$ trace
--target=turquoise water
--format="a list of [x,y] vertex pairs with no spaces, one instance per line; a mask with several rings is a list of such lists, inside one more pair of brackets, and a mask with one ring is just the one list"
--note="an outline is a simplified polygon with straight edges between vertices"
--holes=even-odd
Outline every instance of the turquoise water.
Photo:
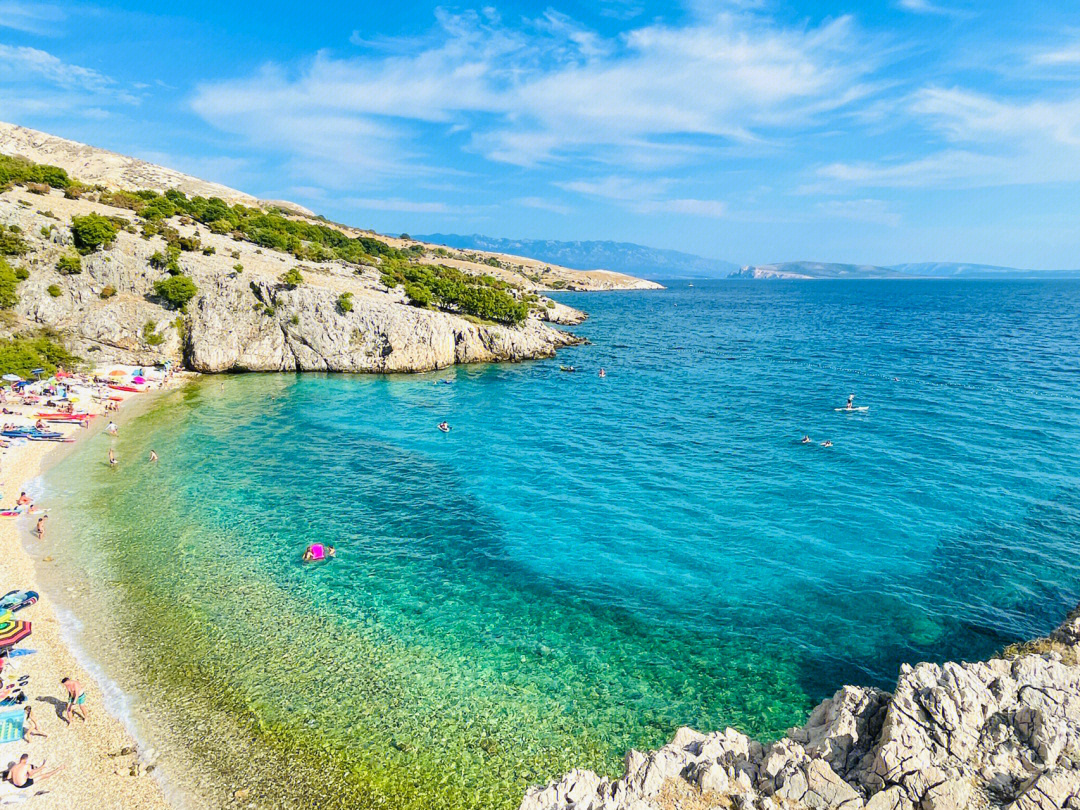
[[[515,807],[524,787],[580,764],[614,774],[626,748],[660,745],[678,726],[737,727],[765,738],[776,736],[844,682],[890,686],[903,661],[980,658],[1015,640],[1047,632],[1077,602],[1080,586],[1080,283],[879,282],[700,283],[659,292],[562,296],[591,315],[577,331],[592,342],[550,362],[464,368],[414,377],[252,375],[205,379],[166,396],[155,410],[125,426],[118,441],[99,435],[52,472],[46,483],[62,520],[56,555],[95,629],[84,641],[123,686],[140,695],[143,723],[168,729],[172,744],[212,760],[239,745],[265,767],[221,770],[265,799],[366,807]],[[336,544],[339,558],[319,567],[298,563],[303,546],[316,539]],[[325,778],[285,779],[275,755],[326,771]],[[868,413],[836,413],[851,392]],[[122,460],[116,471],[101,462],[111,440]],[[157,466],[144,461],[151,446],[162,456]]]

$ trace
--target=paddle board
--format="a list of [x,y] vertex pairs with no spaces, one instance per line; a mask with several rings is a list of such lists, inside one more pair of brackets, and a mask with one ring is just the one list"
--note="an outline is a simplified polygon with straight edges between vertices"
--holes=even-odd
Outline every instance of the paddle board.
[[869,410],[869,406],[859,406],[850,408],[842,407],[833,409],[837,412],[865,412]]

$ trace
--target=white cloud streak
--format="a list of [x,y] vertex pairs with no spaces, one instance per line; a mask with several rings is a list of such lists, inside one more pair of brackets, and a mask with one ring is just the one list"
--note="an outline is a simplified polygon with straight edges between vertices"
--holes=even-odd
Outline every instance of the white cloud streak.
[[[270,64],[253,76],[199,86],[192,102],[195,111],[214,126],[307,160],[339,159],[347,169],[404,173],[431,159],[419,152],[417,133],[441,130],[464,150],[478,152],[489,160],[525,166],[566,162],[621,163],[649,166],[700,161],[702,144],[757,143],[774,127],[806,124],[871,92],[866,78],[875,65],[859,46],[860,36],[851,18],[843,17],[814,27],[782,28],[751,14],[724,13],[681,26],[649,24],[606,38],[553,11],[517,30],[505,27],[492,15],[440,13],[438,30],[426,41],[365,43],[366,55],[345,59],[321,52],[297,68]],[[285,110],[288,124],[279,123]]]

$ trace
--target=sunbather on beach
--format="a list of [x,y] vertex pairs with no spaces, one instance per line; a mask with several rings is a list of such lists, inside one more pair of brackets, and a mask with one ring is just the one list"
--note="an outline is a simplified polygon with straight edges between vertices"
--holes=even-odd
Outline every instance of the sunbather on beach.
[[73,679],[69,678],[65,678],[60,682],[66,689],[68,694],[68,698],[66,706],[63,712],[63,719],[70,725],[73,715],[78,714],[83,721],[87,720],[87,711],[85,707],[86,694],[81,684]]
[[44,761],[38,766],[31,765],[28,754],[24,753],[16,764],[12,766],[4,773],[3,778],[16,787],[21,789],[33,787],[35,781],[42,781],[49,778],[62,770],[64,766],[44,772]]

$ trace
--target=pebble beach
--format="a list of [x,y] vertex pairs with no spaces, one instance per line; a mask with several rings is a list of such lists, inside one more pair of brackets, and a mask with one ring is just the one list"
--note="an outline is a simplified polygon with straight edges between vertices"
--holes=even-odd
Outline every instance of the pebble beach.
[[[17,646],[36,652],[10,659],[2,674],[5,684],[28,675],[25,693],[39,727],[47,736],[1,746],[0,760],[5,770],[26,752],[35,767],[45,761],[47,771],[60,767],[62,771],[23,790],[5,782],[0,788],[0,806],[31,806],[38,810],[67,809],[87,806],[89,801],[99,810],[152,810],[169,806],[152,760],[113,713],[104,688],[80,663],[66,636],[65,625],[49,596],[37,586],[39,567],[54,563],[51,556],[34,553],[37,512],[21,517],[0,519],[0,590],[22,589],[39,591],[39,601],[15,614],[17,619],[32,622],[32,636]],[[73,447],[72,443],[16,442],[0,453],[0,487],[4,506],[13,504],[21,491],[33,491],[33,482]],[[103,404],[83,399],[78,407],[95,415],[89,428],[64,426],[65,435],[80,441],[103,429],[110,418],[121,425],[133,410],[133,400],[149,400],[153,392],[125,394],[119,410],[105,417]],[[86,691],[87,722],[75,717],[70,728],[61,717],[66,694],[60,679],[67,677],[80,682]],[[32,425],[40,405],[8,405],[16,414],[4,414],[4,422]]]

